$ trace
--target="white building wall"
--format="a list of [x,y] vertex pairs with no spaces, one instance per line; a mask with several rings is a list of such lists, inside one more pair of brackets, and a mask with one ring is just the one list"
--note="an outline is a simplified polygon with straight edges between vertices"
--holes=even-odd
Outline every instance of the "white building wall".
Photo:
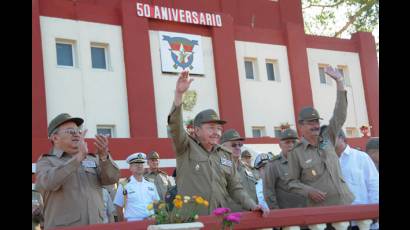
[[322,123],[327,125],[333,113],[336,97],[336,83],[328,77],[332,84],[321,84],[319,74],[319,64],[326,64],[334,67],[341,66],[346,66],[348,71],[344,73],[350,78],[351,86],[346,87],[348,99],[348,109],[346,122],[343,127],[355,127],[357,130],[357,135],[361,136],[359,129],[359,127],[365,124],[368,124],[367,110],[365,101],[362,77],[361,75],[360,62],[358,53],[307,48],[307,52],[308,56],[309,70],[314,106],[319,112],[319,113],[324,119]]
[[[84,128],[88,129],[87,137],[93,137],[96,133],[96,125],[115,125],[115,129],[116,137],[125,138],[130,137],[127,98],[122,40],[122,32],[120,26],[56,18],[40,16],[40,18],[44,67],[47,111],[47,121],[49,122],[57,115],[64,112],[70,113],[73,116],[79,116],[85,119]],[[56,39],[67,39],[76,41],[76,50],[77,66],[73,68],[69,67],[61,67],[57,66],[56,50]],[[93,42],[104,43],[108,44],[109,61],[108,70],[91,69],[91,49],[90,44]]]
[[[167,130],[167,117],[170,111],[173,102],[176,83],[178,76],[178,74],[162,73],[161,69],[160,48],[158,31],[153,31],[149,31],[150,41],[151,57],[153,76],[156,112],[157,118],[157,123],[158,135],[160,138],[164,138],[168,137]],[[191,112],[183,111],[184,119],[193,119],[195,115],[201,111],[209,108],[213,109],[219,114],[217,93],[216,88],[216,84],[212,43],[211,37],[202,37],[204,68],[205,73],[203,76],[195,75],[191,75],[194,79],[189,90],[195,90],[197,93],[197,101]]]
[[[239,76],[240,82],[240,88],[244,120],[245,134],[246,137],[252,137],[252,126],[261,126],[265,127],[266,135],[274,138],[274,127],[278,127],[282,123],[288,122],[295,129],[295,124],[293,102],[288,62],[287,51],[285,46],[258,43],[238,41],[235,42]],[[257,80],[252,80],[246,79],[244,62],[246,58],[252,58],[256,59],[257,67]],[[278,65],[279,81],[272,81],[268,80],[265,61],[267,59],[276,60]]]

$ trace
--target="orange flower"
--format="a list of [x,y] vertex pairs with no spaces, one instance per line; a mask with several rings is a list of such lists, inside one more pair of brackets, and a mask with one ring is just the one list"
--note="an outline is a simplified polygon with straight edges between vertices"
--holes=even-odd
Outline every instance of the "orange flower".
[[174,199],[174,201],[173,202],[175,207],[177,208],[181,208],[183,204],[183,201],[179,199]]
[[209,206],[209,202],[206,200],[205,199],[203,203],[205,207],[208,207]]
[[199,196],[200,197],[198,197],[195,199],[196,203],[200,204],[204,203],[204,199],[203,198]]

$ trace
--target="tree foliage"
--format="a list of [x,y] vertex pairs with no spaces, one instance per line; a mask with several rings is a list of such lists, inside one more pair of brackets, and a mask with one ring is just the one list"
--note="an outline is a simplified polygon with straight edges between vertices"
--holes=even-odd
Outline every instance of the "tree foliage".
[[336,37],[346,37],[358,31],[372,32],[378,27],[379,21],[379,0],[302,0],[302,7],[305,24],[305,32],[308,34]]

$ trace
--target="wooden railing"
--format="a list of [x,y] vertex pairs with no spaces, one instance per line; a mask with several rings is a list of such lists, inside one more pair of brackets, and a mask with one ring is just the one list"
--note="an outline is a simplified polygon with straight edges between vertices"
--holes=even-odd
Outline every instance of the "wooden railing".
[[[242,212],[240,223],[234,225],[234,229],[254,229],[272,227],[297,226],[303,226],[322,223],[329,223],[352,220],[377,219],[379,216],[379,204],[373,204],[371,205],[354,205],[332,206],[309,208],[299,208],[289,209],[271,210],[270,214],[267,217],[263,218],[260,212]],[[152,220],[144,220],[146,221],[128,222],[122,222],[106,224],[99,224],[77,227],[64,228],[62,229],[75,230],[145,230],[150,225],[154,223]],[[212,230],[221,229],[220,223],[215,216],[201,216],[198,221],[202,222],[204,225],[204,230]]]

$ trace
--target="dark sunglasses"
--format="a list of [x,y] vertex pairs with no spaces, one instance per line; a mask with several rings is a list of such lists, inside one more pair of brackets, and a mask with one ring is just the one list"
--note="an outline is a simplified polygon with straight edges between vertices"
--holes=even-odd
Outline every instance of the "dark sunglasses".
[[243,143],[234,143],[230,146],[234,148],[237,147],[242,147],[243,145]]

